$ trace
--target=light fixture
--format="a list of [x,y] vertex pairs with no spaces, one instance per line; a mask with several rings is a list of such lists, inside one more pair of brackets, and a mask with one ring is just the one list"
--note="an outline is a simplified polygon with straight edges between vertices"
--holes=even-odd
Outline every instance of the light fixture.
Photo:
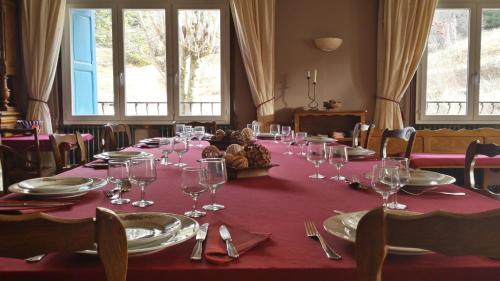
[[315,42],[316,47],[323,51],[328,52],[334,51],[335,50],[340,47],[343,41],[342,39],[333,37],[326,37],[322,38],[318,38],[314,39],[314,44]]

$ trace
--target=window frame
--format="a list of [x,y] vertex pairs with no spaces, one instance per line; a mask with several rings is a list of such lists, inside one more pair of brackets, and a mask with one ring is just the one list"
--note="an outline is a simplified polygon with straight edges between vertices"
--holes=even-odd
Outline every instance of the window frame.
[[438,5],[436,9],[469,9],[470,16],[469,23],[469,45],[467,81],[468,96],[467,97],[467,110],[466,115],[425,115],[426,108],[427,64],[428,53],[426,46],[421,62],[417,71],[417,85],[416,124],[496,124],[500,119],[500,115],[488,116],[482,116],[478,114],[479,108],[480,63],[481,43],[481,30],[482,10],[486,8],[500,8],[500,4],[490,1],[477,0],[461,1],[446,0],[444,1],[439,1]]
[[[214,0],[208,3],[197,0],[150,0],[146,2],[134,0],[68,0],[65,13],[65,20],[61,51],[61,56],[63,100],[63,123],[68,125],[75,124],[93,124],[111,121],[116,123],[139,124],[169,124],[179,121],[185,122],[194,121],[215,121],[219,124],[228,124],[230,120],[230,17],[229,1],[225,0]],[[178,54],[177,13],[178,9],[220,9],[221,47],[221,116],[181,116],[179,112],[179,95]],[[166,64],[168,115],[156,116],[125,116],[125,75],[124,46],[123,41],[124,37],[123,14],[126,9],[165,9],[166,43]],[[100,9],[111,9],[112,13],[113,67],[113,87],[115,115],[73,115],[72,68],[71,55],[72,55],[70,30],[71,26],[70,10],[79,8]]]

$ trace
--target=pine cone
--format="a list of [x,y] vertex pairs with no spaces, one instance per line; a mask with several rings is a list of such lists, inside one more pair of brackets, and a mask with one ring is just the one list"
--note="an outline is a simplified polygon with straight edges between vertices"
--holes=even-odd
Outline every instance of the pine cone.
[[226,153],[228,154],[232,154],[235,155],[244,148],[240,145],[238,144],[233,144],[229,145],[226,149]]
[[249,163],[248,159],[243,156],[235,156],[232,161],[231,166],[232,167],[238,169],[247,168],[249,167]]
[[225,134],[224,130],[218,129],[215,133],[215,140],[218,141],[222,141],[224,139],[225,135]]
[[245,144],[243,136],[240,131],[236,130],[238,131],[233,131],[231,135],[231,140],[232,142],[240,144]]
[[241,132],[244,143],[250,143],[252,141],[254,132],[249,128],[244,128]]
[[271,162],[271,155],[268,149],[262,145],[256,144],[245,145],[244,149],[247,158],[249,162],[249,166],[254,167],[263,167],[268,166]]
[[215,146],[211,145],[203,149],[202,154],[202,158],[219,158],[223,156],[223,153]]

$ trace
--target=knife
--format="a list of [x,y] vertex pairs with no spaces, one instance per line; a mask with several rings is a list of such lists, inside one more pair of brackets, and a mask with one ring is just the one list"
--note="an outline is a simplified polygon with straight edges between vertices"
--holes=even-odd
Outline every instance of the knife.
[[207,235],[209,225],[210,224],[206,223],[202,225],[201,225],[196,235],[196,241],[197,241],[194,248],[193,249],[190,259],[193,260],[201,260],[202,258],[202,253],[203,249],[202,245]]
[[221,237],[226,243],[227,250],[228,254],[228,256],[235,258],[237,258],[240,256],[239,255],[235,247],[232,242],[231,236],[229,232],[229,231],[225,225],[221,225],[219,229],[219,234],[220,232]]
[[55,207],[59,207],[72,205],[75,203],[71,202],[57,202],[37,201],[17,201],[11,200],[13,201],[0,201],[0,207],[23,207],[38,208]]

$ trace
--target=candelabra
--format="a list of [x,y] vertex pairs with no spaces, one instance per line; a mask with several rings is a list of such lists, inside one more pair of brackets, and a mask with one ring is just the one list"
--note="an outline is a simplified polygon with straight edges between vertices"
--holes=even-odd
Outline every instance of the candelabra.
[[307,79],[307,95],[310,101],[308,105],[309,110],[318,110],[319,105],[317,101],[316,100],[316,88],[317,82],[315,81],[312,82],[313,86],[313,92],[311,97],[310,90],[310,82],[311,78],[308,74]]

